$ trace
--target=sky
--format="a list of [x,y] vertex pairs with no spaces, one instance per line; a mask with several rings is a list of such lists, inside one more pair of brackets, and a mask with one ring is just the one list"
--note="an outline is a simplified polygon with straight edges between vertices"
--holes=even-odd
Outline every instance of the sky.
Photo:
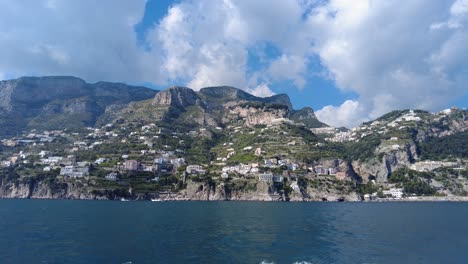
[[142,85],[157,89],[163,89],[175,85],[186,86],[196,90],[208,86],[230,85],[260,96],[288,93],[295,109],[307,106],[313,107],[319,120],[334,126],[352,127],[396,109],[422,109],[435,112],[452,106],[467,108],[468,101],[468,0],[328,0],[131,0],[0,0],[0,79],[10,79],[25,76],[68,75],[80,77],[89,82],[111,81]]

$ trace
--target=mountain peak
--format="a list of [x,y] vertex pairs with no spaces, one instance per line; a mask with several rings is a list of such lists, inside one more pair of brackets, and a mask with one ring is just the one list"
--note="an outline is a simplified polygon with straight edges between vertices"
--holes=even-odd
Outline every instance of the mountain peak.
[[319,121],[316,116],[312,108],[308,107],[306,107],[302,108],[302,109],[294,111],[291,116],[291,119],[297,122],[303,123],[306,127],[313,128],[325,127],[329,126]]
[[152,104],[155,105],[162,105],[178,107],[186,107],[190,105],[193,105],[200,101],[200,99],[196,92],[191,89],[186,87],[176,86],[171,87],[158,93],[154,98]]
[[224,101],[239,100],[255,100],[256,98],[255,96],[248,93],[238,88],[227,86],[216,86],[214,87],[209,87],[203,88],[198,92],[204,96],[210,98],[216,98],[221,99],[221,97]]

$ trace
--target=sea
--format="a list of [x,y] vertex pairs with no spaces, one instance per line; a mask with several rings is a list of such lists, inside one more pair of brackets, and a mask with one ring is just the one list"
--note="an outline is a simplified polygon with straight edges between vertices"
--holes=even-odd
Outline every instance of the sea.
[[444,202],[337,203],[333,202],[310,203],[252,202],[177,202],[41,200],[0,199],[0,263],[109,263],[124,264],[163,263],[318,263],[468,263],[468,203]]

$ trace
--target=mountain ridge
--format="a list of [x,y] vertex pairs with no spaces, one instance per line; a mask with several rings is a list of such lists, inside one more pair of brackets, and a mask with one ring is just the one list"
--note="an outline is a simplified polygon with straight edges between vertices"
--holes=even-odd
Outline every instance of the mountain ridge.
[[48,76],[44,77],[24,77],[0,82],[0,125],[7,128],[0,132],[0,136],[17,134],[24,129],[32,129],[36,128],[47,129],[74,127],[93,126],[107,108],[116,105],[142,100],[153,97],[158,91],[149,88],[128,85],[121,83],[99,82],[91,84],[77,77],[65,76]]

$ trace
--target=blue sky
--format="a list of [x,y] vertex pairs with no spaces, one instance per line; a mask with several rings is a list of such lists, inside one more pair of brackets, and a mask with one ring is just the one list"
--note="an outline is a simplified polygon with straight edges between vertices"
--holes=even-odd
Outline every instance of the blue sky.
[[[275,93],[285,93],[289,95],[295,108],[312,107],[315,109],[319,109],[327,105],[338,105],[346,99],[355,99],[357,95],[351,92],[344,92],[339,90],[335,85],[333,81],[322,77],[317,74],[313,74],[306,76],[307,82],[307,86],[302,89],[294,89],[294,84],[290,81],[270,82],[268,86]],[[153,26],[166,16],[169,9],[182,1],[162,0],[148,0],[145,7],[145,12],[141,21],[135,27],[139,44],[145,46],[145,39],[147,32],[153,28]],[[252,72],[261,67],[267,67],[266,63],[262,62],[257,53],[255,48],[249,48],[248,67]],[[281,56],[281,51],[278,51],[272,43],[265,42],[257,45],[264,47],[264,52],[269,59]],[[308,64],[308,72],[320,72],[324,70],[318,58],[314,58],[312,62]],[[168,86],[162,85],[156,85],[149,83],[142,83],[145,85],[150,86],[156,89],[164,89]]]
[[238,87],[259,96],[288,93],[296,109],[311,106],[321,120],[332,125],[351,127],[395,109],[418,108],[436,112],[454,105],[463,108],[467,108],[468,94],[468,0],[410,0],[406,1],[388,0],[307,0],[225,0],[221,1],[203,0],[113,0],[91,1],[26,0],[20,1],[0,0],[0,78],[4,79],[35,75],[74,75],[91,82],[102,80],[141,84],[160,90],[172,85],[187,86],[196,90],[206,86],[227,85]]

